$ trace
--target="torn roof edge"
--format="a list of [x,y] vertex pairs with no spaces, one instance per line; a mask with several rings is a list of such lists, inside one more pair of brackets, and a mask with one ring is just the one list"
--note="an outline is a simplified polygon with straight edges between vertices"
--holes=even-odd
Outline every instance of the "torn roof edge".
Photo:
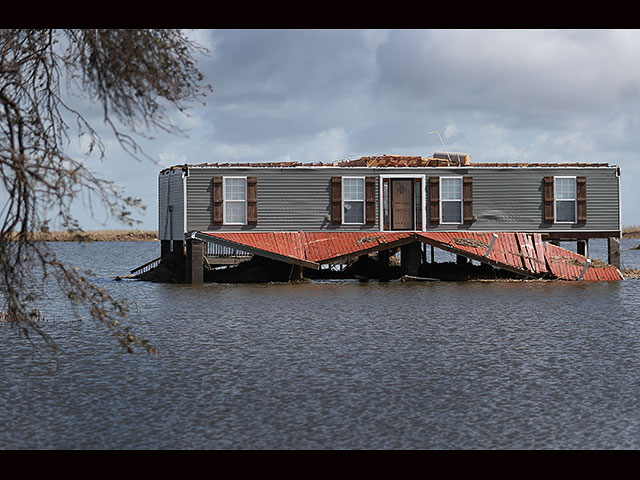
[[533,168],[537,167],[548,168],[561,167],[565,168],[572,167],[584,168],[589,167],[616,167],[607,163],[568,162],[562,163],[555,163],[537,162],[533,163],[521,162],[493,162],[471,163],[471,155],[464,153],[450,152],[448,157],[440,152],[436,152],[433,157],[390,155],[365,156],[354,159],[329,162],[311,162],[307,163],[290,161],[286,162],[238,162],[190,164],[175,165],[161,170],[160,174],[175,170],[180,170],[188,168],[311,168],[315,167],[374,168],[389,168],[398,167],[402,168],[451,167],[472,167]]

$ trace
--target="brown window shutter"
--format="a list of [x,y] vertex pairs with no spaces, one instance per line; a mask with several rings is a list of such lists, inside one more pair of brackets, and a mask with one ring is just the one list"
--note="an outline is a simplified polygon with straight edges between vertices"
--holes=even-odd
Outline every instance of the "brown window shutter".
[[422,179],[416,178],[414,181],[414,196],[415,204],[414,208],[415,226],[415,230],[422,230]]
[[390,230],[390,182],[389,178],[384,178],[382,183],[383,195],[383,203],[382,210],[384,230]]
[[257,177],[247,177],[247,223],[251,225],[256,225],[258,220],[257,203]]
[[429,222],[432,224],[440,224],[440,215],[439,206],[440,196],[439,191],[440,181],[439,177],[429,177]]
[[331,177],[331,219],[333,224],[342,224],[342,177]]
[[213,225],[223,225],[223,177],[219,177],[213,177],[212,182],[213,218]]
[[546,176],[544,179],[544,188],[543,186],[544,194],[544,219],[545,223],[554,223],[554,177],[550,176]]
[[577,186],[576,190],[577,196],[577,219],[578,223],[585,223],[587,220],[587,213],[586,204],[587,200],[586,181],[586,176],[578,176],[576,180],[577,182]]
[[370,225],[375,223],[375,213],[376,202],[375,195],[376,177],[372,176],[365,177],[365,192],[366,214],[366,224]]
[[463,176],[463,223],[468,224],[473,223],[474,219],[473,210],[473,177],[469,176]]

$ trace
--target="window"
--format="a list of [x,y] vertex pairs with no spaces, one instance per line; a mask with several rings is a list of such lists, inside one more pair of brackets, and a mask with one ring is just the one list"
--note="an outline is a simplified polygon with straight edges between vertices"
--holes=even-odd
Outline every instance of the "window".
[[555,177],[555,186],[554,190],[555,196],[555,219],[556,223],[576,223],[576,202],[577,198],[576,193],[576,177]]
[[365,177],[343,177],[342,182],[342,198],[343,224],[365,224]]
[[247,181],[246,177],[224,177],[224,224],[246,225],[247,221]]
[[462,177],[440,177],[440,199],[441,223],[446,224],[458,224],[462,223],[462,207],[463,203],[462,198]]

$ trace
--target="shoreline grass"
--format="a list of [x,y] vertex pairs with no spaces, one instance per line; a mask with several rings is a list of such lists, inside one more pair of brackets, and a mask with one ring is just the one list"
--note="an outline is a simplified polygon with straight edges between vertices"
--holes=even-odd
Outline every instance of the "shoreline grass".
[[79,242],[106,241],[110,242],[117,241],[159,241],[158,232],[154,230],[123,230],[98,230],[75,232],[60,231],[40,232],[33,232],[29,234],[29,239],[33,241],[50,242]]
[[639,239],[640,237],[640,225],[634,225],[636,226],[632,226],[624,227],[622,230],[622,237],[625,238]]

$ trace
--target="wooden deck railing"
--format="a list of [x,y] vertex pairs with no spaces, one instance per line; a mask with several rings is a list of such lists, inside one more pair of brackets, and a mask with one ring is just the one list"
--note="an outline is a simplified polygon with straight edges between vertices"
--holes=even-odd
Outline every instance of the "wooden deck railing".
[[235,258],[242,257],[240,258],[249,257],[253,254],[246,252],[229,247],[224,246],[214,243],[210,242],[206,242],[206,256],[215,257],[233,257]]
[[157,257],[159,258],[154,259],[149,262],[130,271],[131,274],[135,275],[146,272],[156,267],[160,262],[162,257]]

